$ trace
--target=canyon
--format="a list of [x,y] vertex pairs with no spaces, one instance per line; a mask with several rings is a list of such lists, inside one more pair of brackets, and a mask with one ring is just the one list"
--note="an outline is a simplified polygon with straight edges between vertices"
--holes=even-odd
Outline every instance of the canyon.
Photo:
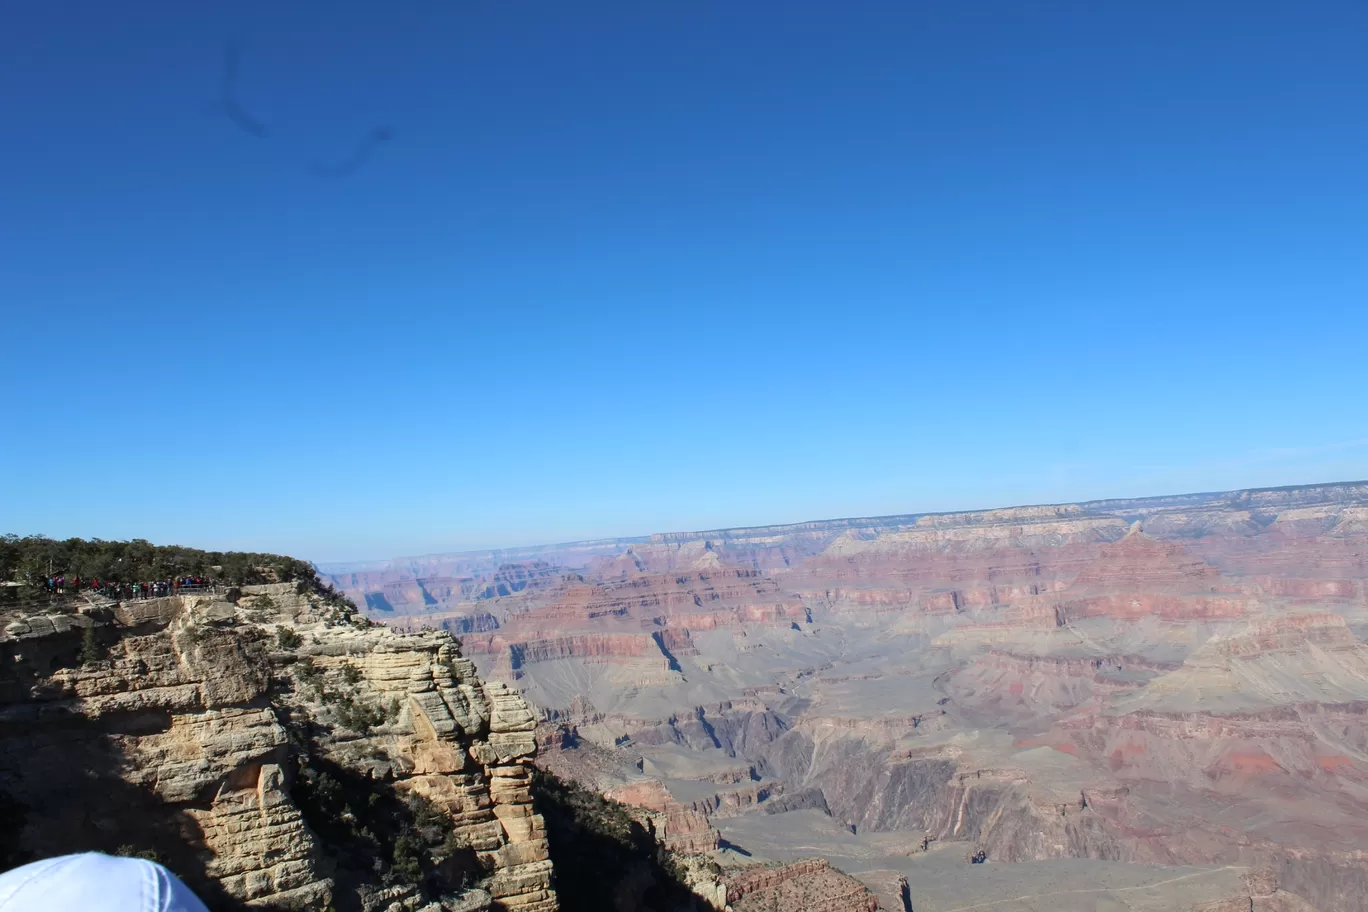
[[[11,586],[0,609],[0,862],[0,870],[80,850],[159,861],[189,884],[211,910],[358,912],[557,912],[605,908],[675,912],[799,908],[828,912],[877,909],[877,899],[866,886],[819,859],[721,866],[711,860],[721,842],[706,813],[677,803],[657,780],[642,779],[602,793],[556,779],[566,731],[541,725],[527,703],[505,683],[483,678],[447,631],[399,632],[373,622],[294,559],[252,554],[276,565],[247,570],[257,577],[304,569],[294,580],[255,584],[197,584],[156,595],[115,596],[100,588]],[[531,663],[594,650],[572,638],[553,651],[528,654]],[[68,550],[98,551],[107,543],[71,541]],[[52,542],[10,540],[4,544],[43,548]]]
[[505,682],[535,713],[539,765],[633,806],[679,856],[712,859],[740,909],[810,900],[812,908],[917,910],[1156,909],[1362,910],[1368,881],[1368,483],[1346,483],[683,533],[319,568],[375,621],[421,636],[455,636],[483,679]]

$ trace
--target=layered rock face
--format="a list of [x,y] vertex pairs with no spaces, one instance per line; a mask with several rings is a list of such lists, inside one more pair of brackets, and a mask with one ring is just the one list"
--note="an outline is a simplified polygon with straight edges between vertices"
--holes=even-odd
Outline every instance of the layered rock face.
[[[80,611],[47,616],[10,614],[0,637],[0,788],[18,817],[9,862],[85,849],[157,854],[216,908],[491,909],[551,912],[557,908],[542,820],[533,810],[529,788],[535,721],[525,702],[502,684],[484,683],[447,634],[400,635],[356,617],[300,585],[247,586],[231,597],[191,596],[87,606]],[[407,819],[414,823],[392,838],[361,822]],[[446,835],[445,847],[421,854],[424,827]]]
[[[528,554],[537,583],[503,596],[461,598],[386,617],[398,626],[459,629],[473,661],[511,681],[547,721],[575,734],[547,740],[555,756],[595,751],[596,780],[676,822],[692,838],[716,830],[722,864],[797,863],[821,845],[831,861],[875,884],[887,908],[947,909],[1007,902],[1035,892],[985,874],[937,873],[980,848],[991,866],[1003,863],[1125,863],[1138,879],[1103,897],[1112,909],[1169,908],[1166,882],[1222,893],[1227,876],[1277,869],[1278,889],[1235,897],[1246,906],[1357,910],[1368,887],[1368,805],[1360,785],[1368,779],[1368,662],[1368,484],[1345,484],[661,535]],[[1082,867],[1042,877],[1062,891],[1105,892]],[[956,901],[937,899],[940,876],[967,878]],[[472,558],[470,576],[500,569]],[[906,877],[908,897],[887,886]]]
[[672,796],[662,783],[654,779],[640,779],[608,789],[604,792],[606,797],[621,803],[648,810],[657,815],[653,828],[667,849],[685,854],[703,854],[716,850],[720,841],[717,831],[709,824],[707,816],[696,809],[685,807]]
[[859,881],[834,869],[823,859],[811,859],[780,866],[749,868],[727,878],[727,898],[729,907],[737,912],[762,912],[773,909],[799,909],[811,912],[876,912],[880,907],[877,898]]

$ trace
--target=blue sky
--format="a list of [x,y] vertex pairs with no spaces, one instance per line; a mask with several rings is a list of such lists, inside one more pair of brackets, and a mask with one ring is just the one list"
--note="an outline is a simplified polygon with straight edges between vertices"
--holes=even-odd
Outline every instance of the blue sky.
[[[1368,4],[1350,0],[1287,2],[688,2],[187,3],[8,0],[0,29],[0,297],[5,329],[6,432],[0,445],[0,530],[279,550],[322,561],[679,529],[1368,477],[1368,316]],[[253,137],[214,109],[228,45],[241,47],[235,99],[270,131]],[[320,178],[313,166],[344,161],[380,125],[394,132],[347,178]]]

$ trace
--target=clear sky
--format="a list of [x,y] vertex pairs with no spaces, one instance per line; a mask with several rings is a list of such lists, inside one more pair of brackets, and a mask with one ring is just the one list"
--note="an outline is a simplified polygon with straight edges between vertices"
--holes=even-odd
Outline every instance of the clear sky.
[[[658,531],[1368,477],[1368,1],[1019,0],[498,2],[7,0],[0,10],[0,291],[5,418],[0,445],[0,530],[277,550],[322,561]],[[220,88],[231,44],[241,48],[231,93]]]

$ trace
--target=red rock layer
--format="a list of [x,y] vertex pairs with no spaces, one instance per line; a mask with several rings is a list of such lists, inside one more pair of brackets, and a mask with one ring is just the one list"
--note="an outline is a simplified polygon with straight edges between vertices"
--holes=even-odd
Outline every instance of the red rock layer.
[[781,866],[748,868],[725,877],[728,903],[737,912],[783,909],[795,912],[877,912],[879,905],[877,898],[860,882],[831,867],[824,859],[811,859]]

